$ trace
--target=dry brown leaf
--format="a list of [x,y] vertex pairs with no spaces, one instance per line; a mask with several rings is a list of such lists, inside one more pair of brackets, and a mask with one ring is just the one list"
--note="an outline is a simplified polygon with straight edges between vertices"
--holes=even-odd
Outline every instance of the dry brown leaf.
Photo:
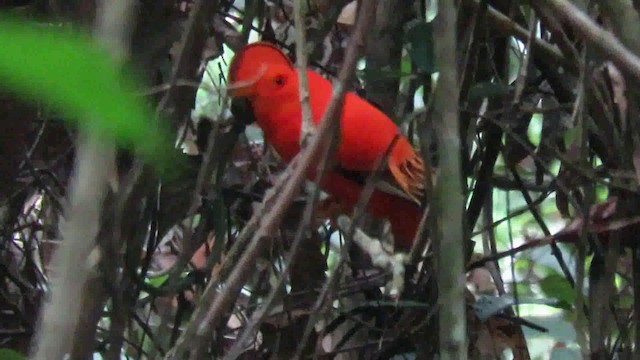
[[354,26],[355,22],[357,10],[357,1],[352,1],[343,8],[337,20],[337,24],[348,26]]
[[[484,323],[480,321],[474,311],[467,311],[467,318],[470,342],[471,346],[470,351],[476,355],[472,358],[490,359],[499,358],[505,349],[511,349],[515,360],[528,360],[530,359],[526,342],[521,328],[508,320],[497,317],[491,317]],[[468,289],[465,293],[467,306],[471,306],[475,303],[475,299]]]
[[610,79],[613,92],[613,102],[617,105],[620,116],[621,126],[622,130],[626,129],[626,118],[628,103],[625,93],[626,93],[626,83],[624,78],[622,74],[619,70],[613,63],[609,61],[605,65],[607,68]]
[[467,276],[467,280],[474,288],[474,292],[479,295],[484,294],[493,295],[497,293],[497,289],[493,281],[492,276],[488,269],[481,267],[482,268],[477,268],[470,271]]
[[499,346],[506,348],[510,348],[512,351],[514,360],[524,360],[529,358],[526,341],[522,330],[515,324],[507,320],[496,317],[492,317],[487,322],[487,326],[492,336],[494,343]]

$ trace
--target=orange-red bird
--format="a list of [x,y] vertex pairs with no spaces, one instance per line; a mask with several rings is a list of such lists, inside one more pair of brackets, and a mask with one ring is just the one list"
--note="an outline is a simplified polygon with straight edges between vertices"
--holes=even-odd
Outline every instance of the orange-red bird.
[[[256,121],[263,131],[266,141],[271,144],[284,161],[290,162],[300,150],[302,116],[297,72],[293,63],[280,49],[268,43],[258,42],[246,46],[234,56],[229,69],[230,92],[232,96],[246,96],[251,104]],[[376,169],[377,164],[399,133],[398,127],[381,111],[354,93],[350,92],[346,94],[340,121],[340,141],[337,148],[336,166],[326,173],[320,187],[347,209],[351,209],[357,202],[364,185],[364,179]],[[388,186],[384,189],[378,186],[371,197],[367,209],[373,216],[390,220],[396,245],[407,248],[411,245],[423,212],[420,202],[424,192],[425,168],[422,159],[405,136],[400,134],[389,154],[385,171],[393,184],[400,189]],[[332,83],[314,71],[307,70],[309,84],[311,109],[314,123],[318,124],[329,103],[332,92]]]

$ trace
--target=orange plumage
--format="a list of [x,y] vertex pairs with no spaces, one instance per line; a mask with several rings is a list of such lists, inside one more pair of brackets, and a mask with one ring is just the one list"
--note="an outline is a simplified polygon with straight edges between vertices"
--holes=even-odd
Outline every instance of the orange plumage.
[[[248,45],[233,58],[229,71],[230,89],[232,96],[246,96],[251,103],[257,123],[263,131],[266,139],[287,163],[300,151],[301,108],[296,69],[288,57],[273,45],[261,42]],[[347,208],[352,208],[358,200],[363,187],[362,182],[353,178],[364,179],[368,173],[376,170],[377,164],[399,132],[398,128],[386,115],[354,93],[350,92],[346,94],[340,121],[340,137],[336,157],[337,166],[326,174],[321,187]],[[423,212],[419,204],[424,191],[425,169],[421,158],[405,136],[399,135],[389,154],[386,171],[395,184],[399,187],[398,191],[388,192],[378,189],[373,193],[367,208],[374,216],[389,219],[396,243],[404,247],[410,246]],[[333,89],[330,82],[314,71],[308,70],[311,109],[314,123],[318,124],[329,103]]]

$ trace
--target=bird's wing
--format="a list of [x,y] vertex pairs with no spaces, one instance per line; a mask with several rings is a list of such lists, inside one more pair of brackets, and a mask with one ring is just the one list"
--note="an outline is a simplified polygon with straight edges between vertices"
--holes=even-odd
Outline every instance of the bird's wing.
[[[405,189],[400,185],[390,171],[383,170],[380,178],[374,186],[375,190],[408,200],[422,207],[425,206],[423,196],[418,197],[409,195]],[[348,170],[338,164],[334,170],[342,176],[364,187],[368,179],[372,174],[372,172]]]

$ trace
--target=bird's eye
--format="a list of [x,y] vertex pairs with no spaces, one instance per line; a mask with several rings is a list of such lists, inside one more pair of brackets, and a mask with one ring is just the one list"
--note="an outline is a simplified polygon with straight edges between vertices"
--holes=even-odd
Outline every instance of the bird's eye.
[[275,83],[280,86],[284,85],[285,83],[285,77],[282,75],[277,75],[275,79]]

